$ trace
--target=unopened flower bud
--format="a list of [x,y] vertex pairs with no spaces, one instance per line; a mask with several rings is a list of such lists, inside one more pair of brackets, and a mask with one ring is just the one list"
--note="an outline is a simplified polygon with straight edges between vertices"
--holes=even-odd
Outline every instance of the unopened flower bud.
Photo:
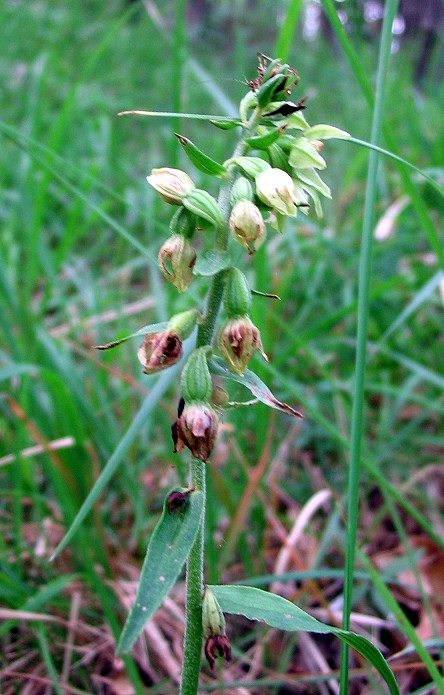
[[195,188],[195,185],[190,177],[185,172],[173,168],[166,167],[158,169],[153,169],[150,176],[147,177],[147,180],[154,189],[159,192],[163,200],[174,205],[182,205],[183,198]]
[[172,491],[168,495],[166,502],[168,509],[169,513],[180,512],[184,509],[187,502],[187,498],[196,488],[181,488]]
[[230,196],[230,201],[233,208],[239,201],[244,200],[253,201],[253,189],[251,184],[249,180],[245,177],[239,176],[235,181],[232,188]]
[[148,374],[168,368],[179,361],[182,355],[182,342],[178,335],[173,331],[169,329],[162,332],[150,334],[146,335],[142,344],[138,351],[137,355],[140,362],[144,368],[144,373]]
[[197,254],[190,242],[184,236],[177,234],[173,234],[163,245],[160,250],[158,256],[159,265],[163,275],[168,280],[181,292],[185,291],[188,287],[192,280],[193,274],[193,268],[196,262]]
[[175,452],[181,451],[185,446],[190,449],[194,457],[206,462],[210,456],[216,440],[218,428],[218,419],[216,414],[212,407],[207,403],[201,403],[195,402],[190,404],[186,404],[181,414],[172,426],[172,434]]
[[291,176],[281,169],[271,168],[259,174],[256,178],[256,191],[259,198],[268,206],[285,215],[295,217],[297,213],[295,202],[298,202],[294,184]]
[[224,635],[226,628],[225,618],[215,595],[213,591],[207,586],[205,586],[202,603],[202,620],[204,635],[205,639],[211,635]]
[[233,209],[230,216],[229,223],[230,229],[236,241],[246,248],[250,255],[254,253],[261,245],[265,239],[266,233],[265,224],[259,209],[251,202],[247,200],[242,200],[237,203]]
[[231,659],[231,648],[230,643],[226,635],[226,628],[225,619],[219,604],[213,592],[207,587],[205,587],[202,606],[202,619],[205,642],[205,654],[211,669],[213,668],[216,656],[221,656],[228,661]]
[[229,318],[237,317],[247,315],[251,308],[252,301],[251,292],[247,278],[238,268],[232,267],[227,271],[225,288],[223,298],[224,307]]
[[234,372],[240,375],[244,374],[249,362],[258,349],[266,361],[269,361],[263,350],[263,346],[258,329],[252,322],[248,316],[243,316],[227,320],[220,333],[219,340],[219,347],[222,355],[225,361]]

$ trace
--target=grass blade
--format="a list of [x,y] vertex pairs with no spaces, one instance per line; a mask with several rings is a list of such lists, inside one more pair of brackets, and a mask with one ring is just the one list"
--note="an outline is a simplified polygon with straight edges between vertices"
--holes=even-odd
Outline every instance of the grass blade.
[[[369,161],[359,268],[359,280],[355,372],[355,377],[351,426],[351,446],[348,488],[347,540],[344,587],[343,629],[348,630],[350,626],[350,617],[352,606],[353,581],[360,492],[361,452],[363,432],[364,399],[370,292],[370,285],[373,243],[373,234],[377,188],[378,153],[372,149],[369,156]],[[385,86],[392,36],[392,27],[398,5],[397,0],[388,0],[385,12],[380,46],[375,104],[372,123],[371,138],[372,144],[378,145],[381,131]],[[344,641],[341,648],[340,687],[341,695],[348,693],[348,645]]]
[[124,435],[93,486],[77,514],[72,524],[52,555],[50,559],[53,560],[69,543],[90,511],[102,492],[117,470],[132,443],[140,430],[145,424],[148,416],[156,406],[159,400],[169,386],[177,377],[178,367],[173,367],[160,376],[151,392],[142,405],[127,431]]

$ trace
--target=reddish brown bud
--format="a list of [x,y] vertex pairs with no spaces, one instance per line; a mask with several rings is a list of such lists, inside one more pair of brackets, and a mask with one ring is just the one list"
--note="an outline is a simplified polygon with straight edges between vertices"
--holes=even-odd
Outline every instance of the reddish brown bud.
[[142,344],[138,351],[137,355],[139,360],[144,367],[144,373],[149,374],[166,368],[178,362],[182,355],[182,342],[177,334],[168,329],[160,333],[155,333],[146,335]]
[[199,459],[206,462],[210,455],[216,440],[218,427],[218,418],[211,406],[205,403],[192,403],[189,405],[185,405],[183,411],[176,421],[172,426],[172,434],[175,453],[181,451],[184,446],[188,447],[195,458]]
[[264,353],[259,331],[247,316],[229,319],[221,330],[219,342],[221,353],[224,359],[233,371],[242,376],[247,368],[249,362],[256,350],[260,350],[263,357],[268,361],[266,354]]
[[218,656],[222,657],[228,661],[231,661],[231,646],[228,637],[225,635],[210,635],[205,642],[205,655],[208,661],[210,668],[213,669],[215,660]]
[[191,488],[187,489],[179,490],[174,490],[169,494],[167,498],[167,502],[168,510],[170,514],[177,511],[181,511],[186,504],[188,495],[193,492],[195,488]]

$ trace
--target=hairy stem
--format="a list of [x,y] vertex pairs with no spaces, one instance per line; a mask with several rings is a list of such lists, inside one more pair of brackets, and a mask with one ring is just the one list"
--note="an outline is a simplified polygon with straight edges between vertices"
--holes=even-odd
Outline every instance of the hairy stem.
[[[206,490],[206,472],[205,465],[202,461],[192,458],[190,466],[190,483],[192,487],[203,492],[204,500],[200,529],[187,560],[186,620],[183,663],[180,695],[196,695],[198,688],[203,631],[202,626],[202,603],[204,568],[204,549]],[[222,300],[225,283],[225,271],[221,271],[213,277],[207,296],[204,318],[199,328],[195,348],[212,344],[216,322]],[[229,236],[230,196],[236,173],[236,165],[230,165],[228,177],[222,185],[219,193],[218,202],[226,224],[216,230],[215,248],[222,251],[228,248]],[[244,138],[255,126],[260,116],[260,112],[258,108],[253,114],[243,135],[233,153],[232,158],[245,154],[246,146]]]

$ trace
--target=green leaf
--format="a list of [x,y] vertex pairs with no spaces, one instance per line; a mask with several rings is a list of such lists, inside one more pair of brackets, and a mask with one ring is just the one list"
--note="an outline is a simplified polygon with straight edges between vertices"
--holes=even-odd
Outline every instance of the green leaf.
[[203,495],[201,491],[193,491],[188,497],[184,512],[176,510],[170,513],[168,506],[168,495],[165,501],[162,515],[154,530],[149,543],[142,569],[136,598],[125,625],[116,650],[118,654],[129,651],[137,638],[141,633],[148,619],[153,615],[173,586],[183,566],[196,537],[200,525],[203,506]]
[[350,631],[333,628],[331,628],[331,632],[358,652],[374,666],[385,681],[392,695],[399,695],[399,689],[393,674],[385,659],[379,649],[374,646],[368,639],[363,636]]
[[250,390],[253,395],[266,405],[270,407],[291,415],[302,418],[304,416],[287,404],[278,401],[269,389],[255,373],[247,369],[243,376],[236,374],[229,369],[221,358],[213,357],[209,362],[210,371],[217,375],[234,381],[241,384]]
[[214,593],[224,613],[243,615],[249,619],[264,622],[271,627],[277,628],[289,631],[302,631],[326,634],[330,633],[332,629],[282,597],[255,587],[227,585],[209,586]]
[[125,342],[130,339],[137,337],[144,336],[149,334],[158,333],[164,331],[168,328],[168,322],[160,322],[162,323],[152,324],[145,326],[134,333],[106,344],[102,345],[97,345],[93,348],[100,350],[105,350],[110,349],[119,345]]
[[392,695],[399,695],[399,689],[392,672],[380,651],[368,640],[364,637],[355,633],[330,626],[321,622],[282,597],[254,587],[226,585],[209,587],[214,593],[224,613],[243,615],[249,619],[264,622],[271,627],[291,631],[301,631],[322,634],[333,634],[351,646],[363,656],[374,666],[385,681]]
[[222,270],[226,269],[232,265],[232,261],[228,252],[226,251],[208,250],[199,255],[193,270],[193,274],[200,276],[213,276]]

